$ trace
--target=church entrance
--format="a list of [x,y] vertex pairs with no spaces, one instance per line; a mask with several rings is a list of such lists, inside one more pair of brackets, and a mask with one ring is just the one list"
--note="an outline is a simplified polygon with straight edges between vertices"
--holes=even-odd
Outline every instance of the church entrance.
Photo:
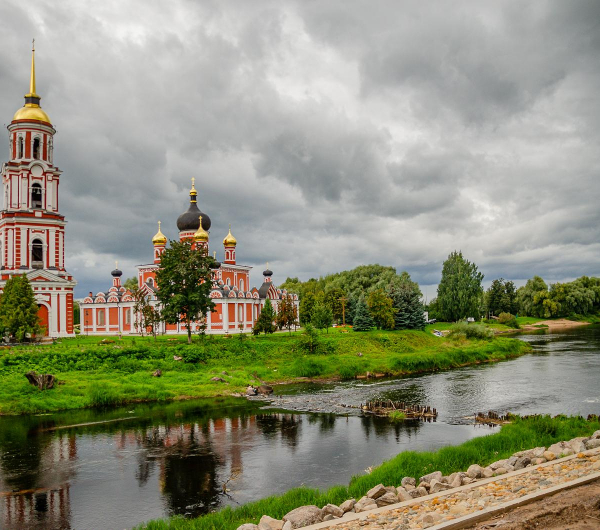
[[49,315],[48,308],[44,305],[38,305],[38,314],[40,325],[44,328],[43,335],[49,335]]

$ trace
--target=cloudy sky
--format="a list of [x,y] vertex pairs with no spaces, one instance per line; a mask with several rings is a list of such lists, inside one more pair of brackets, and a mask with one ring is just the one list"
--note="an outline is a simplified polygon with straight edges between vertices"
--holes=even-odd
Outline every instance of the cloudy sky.
[[[196,177],[200,208],[212,217],[211,243],[219,258],[229,222],[238,241],[238,262],[254,266],[253,279],[258,285],[266,260],[280,283],[289,275],[305,279],[370,263],[396,266],[424,286],[438,283],[444,258],[457,248],[478,265],[489,281],[500,276],[522,281],[538,273],[551,282],[600,272],[600,1],[513,2],[304,1],[81,0],[41,1],[2,0],[0,7],[0,115],[7,125],[28,88],[31,37],[36,39],[37,92],[56,129],[55,161],[62,170],[60,209],[67,218],[67,266],[79,281],[77,296],[107,288],[115,259],[128,277],[135,275],[134,265],[152,261],[152,240],[159,218],[168,237],[177,238],[176,217],[187,208],[190,177]],[[8,138],[0,146],[0,160],[8,158]]]

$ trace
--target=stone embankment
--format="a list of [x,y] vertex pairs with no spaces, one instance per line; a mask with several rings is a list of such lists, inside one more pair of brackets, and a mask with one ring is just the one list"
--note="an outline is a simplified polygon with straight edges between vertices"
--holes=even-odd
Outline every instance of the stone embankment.
[[416,528],[449,527],[472,514],[489,513],[545,490],[553,491],[566,483],[580,483],[583,477],[600,475],[600,430],[590,436],[557,443],[547,448],[541,447],[519,452],[507,459],[497,461],[484,468],[474,463],[464,472],[457,472],[445,477],[439,470],[422,476],[418,481],[411,477],[405,477],[398,486],[376,485],[360,499],[349,499],[338,506],[329,504],[321,508],[314,506],[305,506],[297,508],[288,513],[280,520],[264,515],[258,524],[243,524],[237,530],[290,530],[317,524],[321,527],[335,525],[336,530],[358,530],[388,528],[403,530]]

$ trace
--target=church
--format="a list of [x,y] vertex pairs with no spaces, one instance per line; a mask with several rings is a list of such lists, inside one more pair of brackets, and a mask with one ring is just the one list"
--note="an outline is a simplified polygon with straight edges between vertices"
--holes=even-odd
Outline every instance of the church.
[[[206,334],[231,334],[251,331],[265,302],[268,298],[276,311],[283,297],[290,297],[297,310],[299,305],[298,296],[277,288],[272,281],[273,272],[267,267],[263,274],[263,284],[258,288],[250,288],[250,266],[237,264],[236,256],[237,241],[230,229],[223,240],[223,262],[217,262],[213,272],[213,282],[210,297],[215,304],[214,310],[206,316]],[[87,334],[131,334],[140,333],[140,326],[134,311],[135,303],[131,292],[123,286],[121,281],[122,271],[117,268],[111,272],[112,284],[106,292],[90,293],[81,304],[81,332]],[[176,222],[179,242],[190,241],[197,252],[209,253],[211,218],[198,208],[196,184],[192,178],[188,209],[179,216]],[[168,244],[167,237],[162,233],[160,220],[158,230],[152,239],[154,262],[137,266],[138,272],[137,286],[153,305],[157,305],[156,294],[157,287],[155,275],[160,265],[160,259]],[[174,325],[161,322],[157,331],[161,334],[186,334],[187,330],[184,321]],[[199,331],[202,322],[192,323],[192,332]]]
[[30,84],[24,106],[17,110],[8,126],[9,138],[9,161],[2,165],[3,207],[0,213],[0,292],[4,287],[7,280],[16,275],[26,275],[30,282],[39,308],[39,319],[48,336],[55,337],[74,336],[73,308],[73,293],[76,282],[65,268],[65,218],[59,213],[59,187],[61,172],[53,163],[53,140],[56,132],[47,113],[40,106],[40,97],[36,92],[35,63],[35,50],[32,49]]

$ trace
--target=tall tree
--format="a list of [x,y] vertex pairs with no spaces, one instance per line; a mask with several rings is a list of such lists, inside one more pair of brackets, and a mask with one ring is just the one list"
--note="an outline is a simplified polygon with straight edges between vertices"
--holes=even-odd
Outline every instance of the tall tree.
[[38,315],[38,308],[32,288],[26,276],[14,276],[8,279],[0,296],[0,330],[21,343],[28,336],[35,336],[42,332]]
[[437,292],[437,300],[443,320],[456,321],[468,317],[478,317],[483,293],[482,282],[484,275],[478,271],[477,266],[464,258],[461,252],[453,251],[443,264],[442,277]]
[[321,330],[324,329],[328,330],[332,323],[333,319],[333,314],[330,308],[322,303],[317,303],[314,308],[311,323],[314,327]]
[[300,299],[299,316],[300,324],[304,325],[311,322],[313,310],[316,303],[316,298],[314,292],[308,292]]
[[159,325],[162,319],[159,309],[152,305],[149,297],[141,290],[136,285],[131,291],[134,302],[133,310],[134,316],[134,327],[143,337],[145,332],[151,333],[155,339]]
[[277,324],[280,329],[287,328],[290,334],[292,326],[296,325],[298,320],[298,313],[297,308],[293,301],[292,297],[289,295],[284,295],[280,301],[278,308],[276,320]]
[[270,299],[267,298],[263,307],[255,323],[253,330],[253,334],[257,335],[264,331],[265,334],[269,333],[273,333],[276,329],[274,322],[276,319],[276,315],[273,307],[271,303]]
[[343,303],[342,299],[346,298],[346,294],[344,290],[336,287],[333,287],[326,290],[324,294],[324,304],[331,310],[332,314],[334,320],[338,321],[342,320],[343,307]]
[[543,318],[546,312],[544,308],[544,300],[548,299],[548,286],[540,276],[535,276],[526,282],[526,286],[520,287],[517,291],[517,295],[519,310],[521,314],[534,317]]
[[426,324],[424,314],[424,308],[421,299],[422,294],[417,284],[412,282],[404,282],[398,285],[390,285],[388,292],[396,312],[394,317],[395,323],[395,329],[423,329]]
[[503,312],[515,315],[518,310],[516,299],[516,289],[513,282],[500,278],[492,281],[490,288],[486,291],[485,298],[486,311],[491,315],[498,315]]
[[387,295],[383,289],[378,289],[369,293],[367,300],[369,311],[376,325],[377,329],[394,329],[395,322],[394,317],[396,313],[396,309],[394,308],[392,299]]
[[202,250],[192,249],[192,243],[188,241],[181,242],[171,241],[169,247],[161,254],[160,267],[155,274],[158,288],[157,297],[161,306],[161,312],[163,320],[169,323],[185,322],[189,342],[191,345],[192,322],[206,316],[216,306],[209,296],[212,286],[212,271],[211,267],[215,262],[214,258],[205,254]]
[[131,278],[127,278],[123,284],[124,287],[132,292],[138,287],[138,279],[135,277],[129,277]]
[[372,329],[375,324],[365,302],[364,297],[361,297],[356,304],[354,312],[353,327],[354,331],[368,331]]

